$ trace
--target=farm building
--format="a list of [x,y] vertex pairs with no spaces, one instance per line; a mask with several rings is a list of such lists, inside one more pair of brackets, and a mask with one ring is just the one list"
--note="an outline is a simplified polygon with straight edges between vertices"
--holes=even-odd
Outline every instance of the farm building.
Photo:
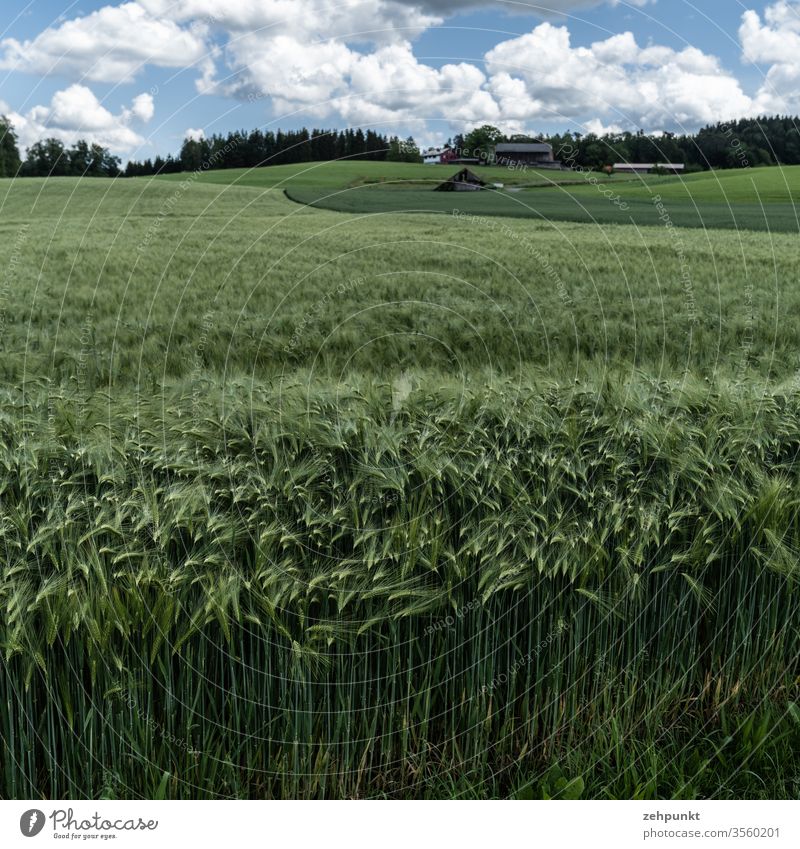
[[502,143],[495,146],[494,156],[496,164],[511,167],[534,166],[540,168],[561,168],[560,164],[554,158],[552,145],[544,143]]
[[451,148],[446,147],[441,149],[435,148],[430,148],[422,154],[424,164],[449,164],[457,159],[457,152]]
[[443,155],[447,152],[446,149],[430,148],[422,153],[423,161],[424,164],[441,164]]
[[485,182],[467,168],[463,168],[447,180],[435,187],[434,191],[474,191],[482,189],[485,185]]
[[457,164],[479,164],[481,160],[476,157],[464,157],[460,156],[457,150],[452,148],[446,148],[440,149],[430,148],[422,154],[424,164],[442,164],[446,165]]
[[666,171],[672,173],[679,173],[685,170],[685,165],[678,163],[615,163],[613,167],[614,171],[618,173],[641,174],[649,174],[656,170]]

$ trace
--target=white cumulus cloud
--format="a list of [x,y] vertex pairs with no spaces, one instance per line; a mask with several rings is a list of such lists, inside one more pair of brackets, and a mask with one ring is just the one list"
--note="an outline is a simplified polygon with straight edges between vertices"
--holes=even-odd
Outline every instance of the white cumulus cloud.
[[81,138],[108,147],[115,153],[128,153],[146,141],[129,125],[136,121],[145,122],[153,116],[152,97],[148,93],[137,96],[130,107],[122,110],[119,114],[114,114],[104,107],[90,89],[80,84],[74,84],[54,94],[49,105],[35,106],[24,114],[10,112],[9,116],[18,135],[21,146],[26,147],[46,137],[56,137],[70,145]]
[[215,0],[139,0],[140,4],[152,15],[180,23],[194,22],[212,30],[222,30],[238,34],[248,33],[269,39],[279,34],[317,38],[337,38],[352,42],[380,42],[411,38],[442,21],[442,16],[425,9],[425,3],[396,0],[268,0],[239,0],[225,4]]
[[737,79],[722,69],[717,59],[693,47],[678,51],[662,46],[639,47],[632,33],[622,33],[584,47],[572,45],[569,28],[545,22],[524,35],[501,42],[486,54],[486,67],[490,76],[489,87],[500,101],[502,113],[520,119],[612,119],[615,125],[640,126],[650,129],[691,127],[745,113],[751,106],[751,100],[743,91]]
[[57,74],[86,80],[116,82],[130,81],[146,64],[178,68],[201,62],[209,50],[201,37],[170,20],[151,16],[139,2],[130,2],[115,6],[106,6],[90,14],[49,27],[30,40],[20,41],[10,37],[0,41],[0,68],[44,75]]
[[768,113],[800,112],[800,2],[782,2],[771,4],[765,9],[763,22],[757,11],[749,10],[743,14],[739,34],[744,60],[766,67],[766,76],[755,98],[758,111]]

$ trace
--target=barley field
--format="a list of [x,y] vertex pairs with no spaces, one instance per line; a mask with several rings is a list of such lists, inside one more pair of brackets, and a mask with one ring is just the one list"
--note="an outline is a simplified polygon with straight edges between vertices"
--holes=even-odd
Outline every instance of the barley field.
[[[800,540],[800,248],[795,231],[681,228],[668,216],[644,227],[496,216],[449,197],[450,208],[410,215],[321,209],[289,200],[275,168],[259,184],[221,173],[172,179],[0,181],[0,429],[0,651],[0,796],[14,798],[796,798],[800,788],[800,598],[797,587]],[[362,184],[364,175],[341,164],[333,182],[297,189],[318,192]]]

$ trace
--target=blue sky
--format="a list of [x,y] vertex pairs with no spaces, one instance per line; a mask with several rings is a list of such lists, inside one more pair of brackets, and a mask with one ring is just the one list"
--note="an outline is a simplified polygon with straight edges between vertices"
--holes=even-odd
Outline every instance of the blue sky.
[[280,0],[132,0],[124,2],[33,0],[4,0],[0,31],[0,108],[14,123],[23,146],[49,134],[71,141],[81,136],[107,145],[124,158],[142,158],[177,150],[185,134],[221,132],[240,127],[371,126],[384,132],[411,133],[423,144],[438,143],[454,133],[481,123],[492,123],[511,131],[638,129],[692,131],[708,122],[748,115],[800,112],[800,0],[740,3],[735,0],[542,0],[537,4],[503,0]]

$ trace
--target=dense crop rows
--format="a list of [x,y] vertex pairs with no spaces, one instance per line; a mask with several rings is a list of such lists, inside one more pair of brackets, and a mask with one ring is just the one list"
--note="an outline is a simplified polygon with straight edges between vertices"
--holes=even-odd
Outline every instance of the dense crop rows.
[[[14,741],[5,768],[6,793],[96,794],[107,775],[140,792],[168,771],[173,793],[367,794],[377,792],[427,792],[418,770],[474,771],[479,784],[516,761],[532,777],[616,724],[627,734],[679,729],[687,713],[700,721],[723,708],[760,719],[790,707],[798,649],[797,577],[800,397],[741,398],[676,395],[666,388],[614,396],[505,387],[498,395],[461,398],[455,388],[410,398],[393,420],[389,400],[353,392],[335,402],[316,386],[312,420],[305,416],[306,398],[259,393],[248,405],[204,402],[198,418],[186,420],[187,397],[165,406],[143,400],[133,409],[88,409],[78,437],[66,405],[50,430],[18,404],[4,404],[4,568],[0,594],[5,614],[0,636],[9,664],[3,695],[2,736]],[[642,764],[642,793],[671,792]],[[702,776],[686,772],[682,793],[689,793]]]
[[2,256],[9,261],[2,302],[5,391],[0,399],[0,556],[0,735],[6,748],[0,774],[2,796],[613,796],[618,797],[795,796],[799,787],[800,716],[797,703],[800,397],[794,378],[799,331],[791,319],[798,246],[782,236],[680,234],[680,251],[669,231],[601,230],[514,222],[508,232],[428,217],[366,221],[300,208],[259,190],[190,185],[153,229],[173,188],[129,181],[116,188],[50,183],[37,198],[30,182],[6,196]]
[[797,233],[800,228],[800,217],[794,202],[760,202],[756,198],[745,202],[733,202],[725,197],[725,180],[720,185],[709,178],[711,201],[692,197],[693,183],[685,184],[672,178],[662,185],[641,186],[634,180],[615,182],[594,178],[595,184],[568,184],[524,189],[517,191],[490,189],[458,196],[455,202],[451,194],[431,191],[429,186],[407,187],[363,186],[351,189],[313,188],[286,188],[287,197],[301,204],[310,204],[314,208],[369,215],[408,213],[451,214],[454,205],[472,215],[599,225],[636,225],[644,227],[658,227],[664,213],[675,226],[684,228],[764,231],[772,233]]
[[17,184],[3,203],[1,254],[10,269],[0,281],[0,314],[3,320],[2,376],[9,385],[45,378],[90,390],[103,386],[146,388],[191,376],[275,376],[306,367],[336,377],[356,371],[392,378],[401,370],[427,368],[468,377],[479,369],[508,374],[532,368],[560,379],[637,369],[668,378],[687,371],[707,377],[791,378],[798,371],[800,290],[797,284],[800,244],[793,235],[685,230],[660,226],[644,230],[464,216],[382,216],[367,219],[312,210],[293,204],[274,191],[131,180],[99,187],[64,179],[45,183],[32,179]]

